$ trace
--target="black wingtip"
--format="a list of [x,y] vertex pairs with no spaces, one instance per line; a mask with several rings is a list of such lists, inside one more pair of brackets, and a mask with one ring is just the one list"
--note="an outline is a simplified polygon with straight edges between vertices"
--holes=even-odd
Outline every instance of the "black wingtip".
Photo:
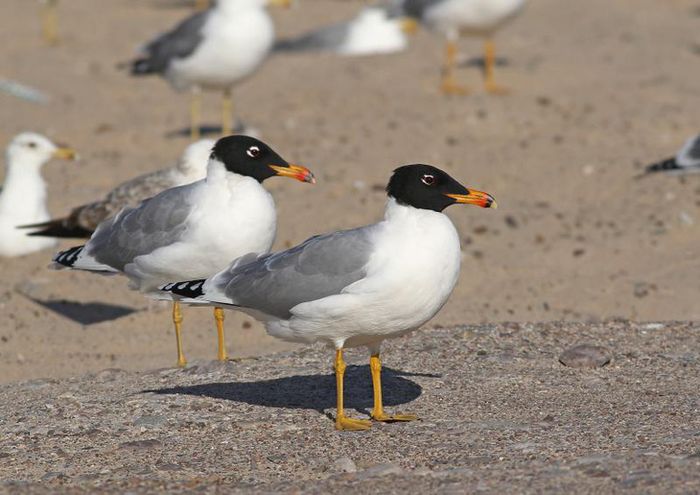
[[181,297],[192,298],[196,298],[201,296],[204,294],[203,290],[203,286],[206,279],[200,279],[188,281],[170,283],[160,287],[161,291],[169,292]]
[[59,238],[70,238],[89,239],[92,235],[92,231],[83,228],[79,226],[67,226],[65,219],[60,219],[36,224],[18,226],[17,229],[36,229],[32,232],[28,232],[27,235],[30,236],[50,237]]
[[149,59],[137,59],[131,62],[130,69],[131,75],[139,76],[140,75],[147,75],[156,72],[151,65]]
[[679,166],[675,158],[669,158],[660,162],[649,165],[645,168],[646,173],[652,173],[668,171],[677,170],[683,168]]
[[67,267],[73,267],[84,247],[85,246],[77,246],[64,251],[60,252],[54,257],[52,261],[60,265]]

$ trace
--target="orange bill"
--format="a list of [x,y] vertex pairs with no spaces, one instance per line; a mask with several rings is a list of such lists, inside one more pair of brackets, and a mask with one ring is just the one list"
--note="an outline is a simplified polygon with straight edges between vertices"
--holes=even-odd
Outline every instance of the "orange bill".
[[304,166],[291,164],[286,166],[280,166],[270,165],[270,168],[276,172],[276,175],[286,177],[293,178],[302,182],[307,182],[312,184],[316,183],[315,177],[311,171]]
[[497,204],[494,198],[490,194],[472,189],[467,189],[467,194],[444,194],[453,199],[458,203],[476,205],[485,208],[497,208]]

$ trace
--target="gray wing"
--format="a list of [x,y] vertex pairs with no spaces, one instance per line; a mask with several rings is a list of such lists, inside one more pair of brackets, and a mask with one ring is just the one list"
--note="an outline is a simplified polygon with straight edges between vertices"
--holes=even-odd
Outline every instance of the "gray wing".
[[700,134],[688,140],[678,154],[676,160],[681,167],[700,167]]
[[123,271],[125,266],[139,256],[151,253],[159,248],[171,245],[184,237],[190,227],[187,221],[194,203],[191,192],[197,183],[195,183],[166,190],[155,196],[144,201],[137,208],[125,208],[117,215],[101,223],[86,246],[86,252],[101,263]]
[[168,65],[172,59],[185,58],[193,53],[202,40],[202,29],[208,18],[210,11],[205,11],[196,14],[184,20],[172,30],[161,35],[148,43],[144,49],[144,57],[134,62],[131,71],[135,74],[161,73],[167,70]]
[[243,265],[239,263],[232,266],[229,272],[220,274],[212,281],[215,287],[226,295],[235,305],[256,310],[268,315],[284,318],[291,317],[290,309],[298,304],[341,293],[349,285],[363,278],[372,250],[372,226],[313,237],[292,249],[260,257],[254,262]]
[[423,18],[426,12],[431,8],[448,0],[401,0],[401,4],[403,11],[405,15],[419,19]]
[[328,26],[293,39],[283,40],[277,41],[273,49],[276,51],[333,51],[339,49],[345,41],[349,30],[349,25],[350,21]]

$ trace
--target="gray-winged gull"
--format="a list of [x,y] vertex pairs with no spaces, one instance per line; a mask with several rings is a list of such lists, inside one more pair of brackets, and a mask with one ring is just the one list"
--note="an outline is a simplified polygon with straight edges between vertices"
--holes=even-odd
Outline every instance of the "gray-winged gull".
[[[208,277],[226,267],[231,260],[250,253],[262,254],[270,250],[276,231],[276,212],[273,198],[261,183],[271,176],[281,176],[314,183],[314,177],[306,167],[290,164],[263,142],[249,136],[228,136],[217,141],[208,164],[206,178],[190,184],[169,189],[145,201],[135,208],[125,208],[117,215],[101,223],[87,243],[57,254],[53,260],[55,269],[68,268],[105,273],[121,273],[129,278],[131,288],[162,299],[158,286],[175,279]],[[179,367],[186,364],[181,341],[181,315],[179,302],[174,302],[173,311]],[[226,360],[223,329],[223,310],[215,308],[219,345],[219,360]]]
[[401,4],[406,15],[415,19],[432,30],[443,34],[447,39],[445,63],[443,68],[441,90],[448,94],[467,94],[469,89],[456,82],[455,71],[458,50],[457,41],[461,35],[479,36],[485,38],[484,52],[485,74],[485,91],[498,94],[507,91],[496,83],[494,77],[495,55],[495,45],[493,39],[494,33],[522,10],[525,0],[395,0]]
[[150,41],[142,50],[142,55],[131,63],[131,74],[138,75],[160,74],[177,90],[191,89],[192,93],[191,116],[191,136],[198,140],[202,90],[219,90],[223,92],[222,133],[226,135],[232,133],[232,87],[255,72],[267,57],[273,45],[275,36],[273,22],[265,9],[266,3],[287,5],[289,0],[218,0],[211,8],[191,15],[171,30]]
[[450,219],[441,212],[454,203],[474,204],[483,207],[497,207],[494,199],[488,194],[464,187],[440,169],[427,165],[408,165],[396,169],[387,186],[388,199],[384,219],[376,224],[314,237],[291,249],[273,254],[239,259],[228,268],[207,279],[166,284],[162,289],[183,298],[183,302],[227,306],[242,310],[264,321],[269,334],[288,341],[306,343],[321,341],[334,347],[337,390],[336,428],[340,430],[363,430],[370,427],[370,421],[349,418],[345,414],[343,405],[344,347],[368,346],[374,393],[374,407],[370,417],[378,421],[408,421],[416,418],[411,415],[387,415],[382,407],[380,347],[383,339],[399,336],[416,329],[432,318],[446,302],[459,277],[461,254],[459,236]]

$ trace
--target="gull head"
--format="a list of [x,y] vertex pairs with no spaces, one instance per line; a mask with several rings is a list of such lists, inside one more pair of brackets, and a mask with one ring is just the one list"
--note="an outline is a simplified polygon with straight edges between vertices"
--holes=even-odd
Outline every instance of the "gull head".
[[485,208],[497,208],[497,203],[490,194],[465,187],[445,172],[434,166],[422,164],[414,164],[400,167],[395,170],[386,188],[387,194],[401,204],[417,208],[441,212],[449,206],[456,203],[476,205]]
[[7,148],[6,154],[8,164],[19,164],[17,165],[40,167],[53,158],[72,160],[76,157],[75,151],[66,146],[54,144],[51,140],[40,134],[29,132],[24,132],[14,137]]

